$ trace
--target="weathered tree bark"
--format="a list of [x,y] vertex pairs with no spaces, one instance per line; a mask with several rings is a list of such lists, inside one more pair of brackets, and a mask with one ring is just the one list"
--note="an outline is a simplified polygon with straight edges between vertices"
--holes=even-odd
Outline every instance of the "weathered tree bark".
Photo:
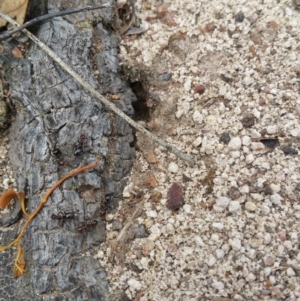
[[[27,208],[30,213],[37,207],[45,192],[60,178],[72,169],[100,160],[100,166],[94,170],[86,172],[68,180],[54,192],[44,207],[27,229],[22,241],[25,254],[27,274],[15,280],[12,275],[12,268],[16,250],[12,249],[0,253],[0,300],[114,300],[109,294],[105,271],[93,256],[97,252],[97,248],[105,239],[105,221],[101,213],[105,202],[105,194],[111,194],[111,200],[107,205],[111,210],[116,207],[119,195],[125,184],[125,177],[131,169],[134,157],[134,150],[130,145],[133,140],[132,131],[128,124],[110,112],[96,99],[92,97],[35,45],[31,44],[26,58],[7,61],[4,67],[5,77],[10,85],[11,96],[17,103],[18,110],[16,119],[10,130],[10,156],[12,167],[15,171],[19,191],[25,191],[28,197]],[[82,77],[102,93],[118,94],[117,106],[129,115],[133,113],[131,103],[136,100],[134,95],[118,75],[118,61],[117,54],[120,37],[102,25],[112,23],[112,8],[108,8],[54,19],[39,26],[36,35],[54,51]],[[52,11],[81,6],[101,4],[101,1],[68,1],[48,0],[48,10]],[[7,244],[16,237],[22,222],[1,232],[1,245]],[[76,217],[61,223],[51,219],[51,214],[62,210],[78,211]],[[96,227],[82,233],[77,232],[79,223],[91,217],[99,222]],[[101,51],[93,57],[91,53],[92,42],[101,45]],[[18,207],[14,212],[16,218],[5,219],[6,226],[15,222],[19,213]],[[99,70],[98,78],[94,75],[92,59]]]

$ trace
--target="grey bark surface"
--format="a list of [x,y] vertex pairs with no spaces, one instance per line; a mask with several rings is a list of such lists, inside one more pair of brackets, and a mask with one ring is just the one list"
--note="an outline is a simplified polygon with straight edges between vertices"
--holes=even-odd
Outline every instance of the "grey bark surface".
[[[133,140],[132,130],[125,121],[115,116],[70,77],[35,45],[31,44],[26,58],[7,60],[4,65],[5,77],[10,85],[11,96],[17,103],[18,110],[15,121],[10,130],[10,157],[12,166],[15,171],[18,189],[27,193],[27,208],[30,213],[37,207],[46,191],[60,178],[73,169],[100,160],[100,166],[93,170],[85,172],[66,181],[51,196],[43,209],[28,227],[22,240],[25,256],[27,273],[16,280],[12,277],[16,249],[9,249],[0,253],[0,300],[113,300],[108,291],[109,284],[106,278],[106,272],[92,256],[97,252],[97,248],[105,239],[105,221],[101,213],[105,204],[105,194],[111,194],[111,201],[106,205],[110,210],[115,208],[125,183],[125,177],[131,169],[135,154],[130,144]],[[118,75],[118,60],[117,55],[120,37],[102,26],[111,22],[112,8],[54,19],[40,26],[35,34],[82,77],[101,93],[120,94],[120,99],[115,104],[128,115],[133,113],[132,102],[136,100],[135,96]],[[24,221],[16,222],[21,213],[18,205],[10,217],[3,217],[0,226],[6,226],[5,230],[0,230],[1,245],[7,244],[15,238]],[[48,0],[48,10],[52,11],[85,5],[101,4],[101,1],[63,1]],[[51,218],[51,214],[62,210],[71,210],[77,213],[76,217],[61,223]],[[98,79],[94,75],[92,64],[91,45],[96,39],[101,41],[101,51],[94,57],[99,73]],[[79,234],[77,227],[82,222],[91,218],[98,221],[97,226]],[[81,134],[85,136],[81,147],[78,146]],[[74,151],[79,148],[79,155],[75,156]],[[111,2],[103,0],[102,3]]]

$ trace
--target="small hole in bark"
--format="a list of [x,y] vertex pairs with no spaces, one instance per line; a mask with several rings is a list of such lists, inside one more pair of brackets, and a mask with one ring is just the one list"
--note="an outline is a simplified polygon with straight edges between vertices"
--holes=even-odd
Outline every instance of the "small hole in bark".
[[148,96],[148,92],[144,89],[142,84],[138,81],[131,83],[131,85],[130,86],[137,99],[137,101],[132,103],[133,109],[134,107],[135,112],[133,116],[133,119],[137,121],[146,121],[146,122],[150,120],[150,109],[147,105]]

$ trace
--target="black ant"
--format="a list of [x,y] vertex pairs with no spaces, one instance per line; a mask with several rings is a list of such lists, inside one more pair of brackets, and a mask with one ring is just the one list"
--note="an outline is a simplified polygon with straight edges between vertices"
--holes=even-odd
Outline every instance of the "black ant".
[[77,142],[74,146],[74,156],[78,156],[82,154],[83,152],[84,147],[86,147],[86,138],[85,134],[81,134],[79,137]]
[[111,201],[111,196],[110,194],[106,194],[105,197],[105,203],[101,205],[100,211],[100,215],[101,217],[105,217],[107,210],[107,203]]
[[65,161],[61,159],[62,154],[60,150],[57,148],[53,149],[52,152],[53,156],[57,157],[56,158],[56,160],[59,166],[64,166],[62,167],[66,166],[66,162]]
[[74,218],[76,214],[74,212],[70,211],[60,211],[56,214],[52,214],[51,217],[53,219],[61,220],[72,219]]
[[97,226],[98,222],[98,221],[94,219],[93,221],[92,219],[82,223],[77,229],[77,231],[81,233],[88,230],[89,229]]

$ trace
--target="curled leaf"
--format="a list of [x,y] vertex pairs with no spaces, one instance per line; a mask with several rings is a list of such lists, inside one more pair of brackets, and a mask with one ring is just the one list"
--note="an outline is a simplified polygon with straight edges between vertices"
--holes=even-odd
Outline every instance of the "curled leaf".
[[13,198],[18,196],[16,191],[12,189],[8,189],[10,190],[5,191],[0,198],[0,209],[4,209],[10,202]]
[[13,189],[8,189],[10,190],[5,191],[0,198],[0,209],[4,209],[10,202],[14,197],[18,197],[19,201],[20,201],[23,213],[28,217],[29,217],[29,215],[26,211],[25,206],[25,194],[22,192],[17,192]]

